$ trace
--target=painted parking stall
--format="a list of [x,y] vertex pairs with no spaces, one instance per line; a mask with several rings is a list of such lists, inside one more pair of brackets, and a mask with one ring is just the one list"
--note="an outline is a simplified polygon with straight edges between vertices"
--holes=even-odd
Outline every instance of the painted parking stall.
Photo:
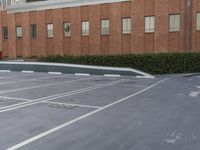
[[[1,78],[6,78],[9,76],[13,81],[6,81],[4,84],[0,85],[0,116],[2,124],[0,124],[1,128],[5,130],[0,131],[2,135],[7,135],[7,137],[0,140],[3,149],[36,135],[47,130],[71,120],[75,119],[80,116],[99,109],[105,105],[112,102],[116,99],[123,97],[130,93],[139,91],[142,87],[136,87],[131,90],[127,88],[119,87],[124,82],[132,81],[128,78],[94,76],[72,75],[60,75],[56,74],[54,75],[50,74],[36,73],[31,74],[27,73],[11,72],[6,77],[6,73],[2,73]],[[8,132],[7,126],[11,123],[12,130],[8,136],[7,132]],[[119,93],[115,96],[112,95],[115,91]],[[49,126],[44,124],[49,121]],[[77,99],[74,102],[69,99]],[[92,101],[99,101],[99,103],[95,103]],[[108,99],[104,102],[102,100],[104,99]],[[101,93],[97,95],[98,91]],[[111,90],[109,93],[109,88]],[[29,133],[28,135],[24,133]],[[102,95],[101,99],[100,95]],[[119,94],[120,89],[121,91]]]
[[[159,113],[153,112],[157,109],[156,104],[168,105],[168,108],[174,108],[164,100],[158,91],[162,94],[167,88],[166,94],[172,98],[169,102],[176,106],[179,103],[172,103],[175,99],[185,102],[181,105],[190,106],[190,102],[187,102],[186,91],[192,89],[187,94],[189,96],[191,92],[198,90],[198,86],[199,76],[191,78],[169,77],[159,77],[152,79],[147,79],[131,77],[101,76],[86,76],[62,74],[34,73],[33,74],[16,72],[9,72],[7,77],[5,73],[0,74],[0,78],[4,78],[11,77],[13,83],[4,84],[0,85],[0,114],[0,143],[1,149],[15,150],[18,149],[39,149],[50,150],[56,149],[63,150],[67,149],[79,150],[82,146],[85,149],[92,150],[95,143],[95,139],[101,143],[101,146],[97,144],[97,150],[106,149],[110,146],[109,141],[102,143],[101,138],[106,138],[105,129],[111,135],[113,135],[112,131],[116,131],[116,127],[121,134],[109,137],[119,142],[122,134],[125,138],[135,139],[134,134],[131,136],[127,133],[136,130],[137,124],[141,124],[137,119],[140,113],[147,115],[147,111],[149,116],[152,113],[159,118]],[[173,97],[173,90],[169,93],[170,89],[173,89],[170,84],[182,85],[183,91],[176,91],[179,98]],[[190,97],[196,107],[195,100],[199,98]],[[67,147],[68,143],[79,143]],[[160,109],[164,115],[167,109]],[[155,127],[150,126],[153,131]],[[90,138],[91,133],[94,140]],[[132,121],[131,117],[136,117]],[[98,134],[93,134],[95,130]],[[185,80],[188,82],[183,84]],[[159,124],[164,128],[163,124]],[[125,128],[122,131],[121,127]],[[91,144],[85,144],[89,142]],[[115,146],[110,148],[116,148]],[[166,137],[165,139],[170,139]]]

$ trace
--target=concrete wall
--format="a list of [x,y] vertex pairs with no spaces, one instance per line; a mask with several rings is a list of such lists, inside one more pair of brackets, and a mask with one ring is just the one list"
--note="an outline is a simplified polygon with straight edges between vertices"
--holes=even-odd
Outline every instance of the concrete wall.
[[[5,40],[0,37],[0,49],[4,55],[12,58],[19,57],[41,56],[56,55],[99,55],[118,54],[141,53],[177,52],[188,51],[186,48],[185,30],[186,32],[185,19],[185,0],[162,0],[162,4],[159,0],[136,0],[132,1],[115,3],[85,6],[79,7],[67,8],[48,10],[44,10],[32,12],[9,14],[5,12],[1,12],[0,19],[0,28],[8,26],[9,36],[8,40]],[[200,12],[200,0],[192,0],[191,30],[186,30],[192,32],[189,40],[191,43],[190,51],[200,51],[200,32],[196,30],[196,12]],[[180,12],[181,16],[181,32],[169,32],[169,14],[175,14]],[[155,16],[155,32],[146,34],[144,31],[144,16]],[[123,17],[132,17],[132,34],[122,34],[121,29],[121,22]],[[110,34],[103,36],[100,33],[100,19],[110,19]],[[89,20],[90,24],[90,36],[81,36],[81,21],[85,20]],[[63,37],[63,22],[71,22],[71,37]],[[46,33],[46,23],[54,23],[54,38],[47,38]],[[30,24],[37,24],[37,38],[30,38]],[[16,26],[23,26],[23,39],[16,39],[15,30]],[[0,30],[0,34],[2,35],[2,30]]]

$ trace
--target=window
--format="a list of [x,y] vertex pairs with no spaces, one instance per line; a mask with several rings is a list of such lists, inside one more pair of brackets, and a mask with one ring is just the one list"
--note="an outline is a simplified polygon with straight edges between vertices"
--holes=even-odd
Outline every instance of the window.
[[21,39],[22,37],[22,27],[21,26],[17,26],[16,29],[16,37],[17,39]]
[[3,39],[8,39],[8,27],[3,27]]
[[101,35],[109,35],[109,20],[101,20]]
[[33,38],[37,37],[37,28],[36,24],[34,24],[30,26],[30,31],[32,39]]
[[197,24],[196,27],[197,25],[196,29],[199,30],[200,30],[200,13],[197,13],[197,22],[196,20]]
[[21,0],[12,0],[10,1],[11,5],[21,4],[25,1]]
[[123,18],[122,21],[122,33],[125,34],[131,33],[131,18]]
[[154,32],[155,28],[154,19],[155,21],[154,17],[155,18],[154,16],[147,16],[149,17],[145,17],[145,33],[150,33]]
[[174,15],[170,15],[169,18],[169,31],[171,32],[175,32],[180,31],[180,14],[176,14]]
[[64,34],[64,37],[69,37],[71,33],[71,28],[69,27],[71,27],[69,22],[65,22],[63,25],[64,32],[63,30]]
[[83,21],[82,24],[82,35],[84,36],[88,36],[89,34],[89,21]]
[[53,36],[53,24],[47,24],[47,36],[48,38],[52,38]]

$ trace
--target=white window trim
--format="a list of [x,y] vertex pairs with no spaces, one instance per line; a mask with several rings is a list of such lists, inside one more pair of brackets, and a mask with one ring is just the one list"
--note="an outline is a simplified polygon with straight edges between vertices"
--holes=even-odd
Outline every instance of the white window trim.
[[81,25],[82,36],[89,36],[89,21],[83,21],[82,20]]
[[22,30],[22,26],[16,26],[16,37],[17,39],[21,39],[22,37],[23,31]]
[[196,17],[196,30],[199,31],[200,31],[200,12],[197,12]]
[[54,34],[54,27],[52,23],[48,23],[46,26],[47,30],[47,38],[53,38]]
[[131,17],[126,17],[128,18],[122,18],[122,33],[125,34],[130,34],[132,29],[131,30],[132,26],[132,24],[131,20],[132,22]]
[[[179,32],[180,31],[180,27],[181,21],[180,14],[170,14],[169,17],[169,32]],[[177,16],[178,18],[177,19],[179,20],[176,20],[176,18]],[[172,19],[174,20],[171,20]],[[171,22],[172,21],[174,22]],[[177,21],[179,22],[176,22]]]
[[[154,33],[155,31],[155,16],[145,16],[145,33]],[[148,23],[147,25],[147,21],[150,21]],[[149,20],[147,20],[147,19],[148,19]]]
[[109,19],[101,19],[100,23],[101,25],[101,35],[109,35],[110,31],[110,23]]

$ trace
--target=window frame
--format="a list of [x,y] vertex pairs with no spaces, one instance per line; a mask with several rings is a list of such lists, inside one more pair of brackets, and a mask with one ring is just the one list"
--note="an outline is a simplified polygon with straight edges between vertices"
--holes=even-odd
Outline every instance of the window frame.
[[[30,27],[30,34],[31,38],[37,38],[37,24],[31,24]],[[33,30],[34,28],[35,30],[36,31]]]
[[[8,27],[2,27],[3,40],[8,40]],[[7,35],[5,36],[5,35]],[[6,29],[6,30],[5,29]],[[6,32],[5,32],[6,31]]]
[[[16,32],[15,30],[16,34],[16,39],[22,39],[23,35],[23,31],[22,26],[18,25],[20,26],[16,26]],[[21,35],[17,34],[20,33],[19,31],[18,33],[19,30],[17,29],[21,29],[21,33]]]
[[[155,16],[153,15],[151,16],[144,16],[144,33],[147,34],[151,34],[155,32]],[[149,23],[149,28],[146,28],[146,19],[148,18],[150,18],[148,19],[153,18],[153,24]],[[153,25],[153,28],[151,28],[151,25]],[[152,20],[151,19],[151,21],[152,21]]]
[[[132,18],[130,17],[123,17],[122,20],[122,27],[121,25],[122,29],[122,34],[131,34],[132,30]],[[127,21],[126,23],[126,28],[124,31],[124,20],[128,21],[129,19],[130,21],[130,28],[129,30],[128,23]]]
[[[169,27],[169,32],[173,33],[174,32],[180,32],[181,28],[181,14],[180,13],[177,13],[173,14],[169,14],[169,25],[168,23]],[[179,25],[177,29],[175,19],[176,16],[179,16],[179,20],[178,25]],[[173,22],[174,20],[174,25],[171,29],[171,19],[172,15],[174,18]]]
[[[84,36],[89,36],[90,32],[90,24],[89,20],[85,20],[81,21],[81,35]],[[87,28],[88,26],[88,30]],[[83,26],[84,25],[86,26]],[[86,28],[83,28],[84,27]]]
[[[71,22],[66,22],[68,21],[64,22],[63,23],[63,36],[66,37],[70,37],[71,35]],[[69,26],[69,31],[65,32],[65,24],[69,25],[68,28]],[[69,34],[66,34],[67,33]]]
[[[109,36],[110,34],[110,20],[108,19],[101,19],[100,22],[100,32],[101,36]],[[108,21],[108,27],[104,26],[106,27],[101,26],[103,25],[102,22],[104,21]]]
[[[54,26],[53,23],[48,23],[46,24],[46,34],[47,34],[47,38],[53,38],[54,37]],[[51,27],[53,27],[49,29],[48,27],[49,27],[49,26]],[[49,31],[52,31],[52,32],[49,32]],[[51,25],[51,26],[50,26]]]
[[[200,32],[200,12],[198,12],[196,13],[196,31]],[[198,15],[199,15],[199,20],[198,20]],[[199,23],[199,25],[198,24]],[[198,22],[199,21],[199,22]]]

